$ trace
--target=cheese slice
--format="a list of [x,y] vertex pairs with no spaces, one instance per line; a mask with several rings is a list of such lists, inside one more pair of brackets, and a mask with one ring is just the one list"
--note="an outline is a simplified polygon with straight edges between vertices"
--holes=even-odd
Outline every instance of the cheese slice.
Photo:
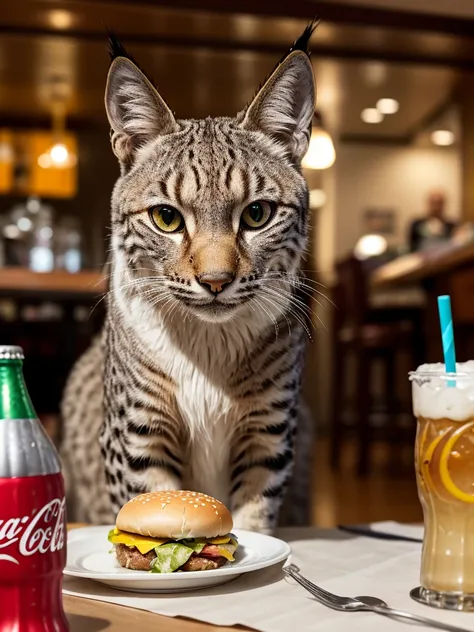
[[231,538],[226,536],[221,536],[223,537],[218,537],[210,539],[206,539],[207,543],[215,545],[226,544],[230,543]]
[[[116,527],[109,533],[109,539],[112,544],[124,544],[130,547],[136,547],[141,554],[145,555],[156,547],[166,543],[170,539],[161,539],[124,532]],[[206,539],[202,539],[203,543],[206,543],[214,545],[225,545],[231,542],[231,536],[222,536],[220,537]],[[222,556],[230,561],[234,561],[232,554],[224,547],[219,547]]]
[[136,547],[139,551],[143,555],[154,549],[156,547],[166,543],[169,539],[161,539],[151,538],[148,536],[144,536],[123,532],[116,528],[115,528],[110,537],[110,541],[114,544],[124,544],[130,547]]
[[218,549],[220,555],[225,558],[229,561],[233,562],[235,559],[233,555],[229,550],[224,547],[219,546]]

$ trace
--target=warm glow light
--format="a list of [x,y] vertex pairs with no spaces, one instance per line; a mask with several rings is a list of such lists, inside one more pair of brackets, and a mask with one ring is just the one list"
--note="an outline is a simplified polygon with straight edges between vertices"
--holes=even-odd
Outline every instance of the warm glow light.
[[372,256],[377,256],[383,254],[387,248],[387,241],[383,236],[375,234],[369,234],[360,238],[354,249],[355,256],[359,259],[366,259]]
[[384,116],[378,109],[374,108],[366,108],[361,112],[361,117],[364,122],[370,124],[377,124],[383,122]]
[[452,145],[455,141],[455,136],[453,132],[449,130],[434,130],[431,135],[431,139],[434,144],[440,146],[447,146]]
[[12,162],[13,158],[13,150],[10,144],[10,143],[3,141],[4,142],[0,142],[0,162],[3,163],[8,163]]
[[395,114],[399,109],[399,105],[398,101],[392,98],[383,98],[378,100],[376,107],[379,112],[384,115],[388,115]]
[[325,204],[327,200],[327,196],[325,192],[321,189],[311,189],[310,192],[310,208],[320,208]]
[[50,155],[52,162],[56,165],[65,165],[69,157],[69,153],[67,148],[64,144],[60,143],[56,143],[50,150]]
[[65,145],[61,143],[54,144],[49,151],[40,155],[37,160],[39,166],[44,169],[55,168],[62,168],[71,167],[76,164],[76,156],[70,153]]
[[44,153],[39,156],[37,161],[39,166],[44,169],[50,168],[52,165],[51,157],[49,153]]
[[327,169],[333,165],[336,157],[335,150],[331,137],[326,131],[321,128],[315,128],[312,133],[309,145],[308,150],[302,162],[302,167],[309,169]]
[[52,10],[49,15],[50,22],[53,27],[59,29],[66,29],[72,26],[73,21],[72,14],[66,11],[62,10]]

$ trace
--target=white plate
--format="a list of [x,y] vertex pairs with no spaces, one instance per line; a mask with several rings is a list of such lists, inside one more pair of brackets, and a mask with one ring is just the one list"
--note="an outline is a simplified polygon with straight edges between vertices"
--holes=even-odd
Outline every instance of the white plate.
[[236,561],[214,570],[195,572],[160,574],[126,569],[120,566],[111,550],[112,546],[106,538],[112,526],[86,527],[71,531],[68,536],[67,562],[64,574],[70,576],[90,579],[118,589],[139,592],[178,592],[192,590],[227,583],[245,573],[265,568],[286,560],[292,551],[286,542],[266,535],[240,530],[233,530],[239,541],[239,546],[235,555]]

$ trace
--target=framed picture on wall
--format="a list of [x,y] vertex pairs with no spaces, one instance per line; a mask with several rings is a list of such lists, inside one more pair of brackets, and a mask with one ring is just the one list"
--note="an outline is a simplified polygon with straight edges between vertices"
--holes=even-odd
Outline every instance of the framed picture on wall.
[[362,234],[378,234],[387,237],[395,236],[396,231],[396,226],[397,214],[395,209],[375,208],[370,208],[364,211],[363,216]]

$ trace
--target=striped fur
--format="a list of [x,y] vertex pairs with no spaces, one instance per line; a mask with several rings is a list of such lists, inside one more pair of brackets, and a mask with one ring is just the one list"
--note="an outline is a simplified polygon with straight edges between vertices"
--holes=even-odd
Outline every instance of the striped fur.
[[[105,100],[112,129],[112,145],[123,169],[112,196],[112,270],[106,322],[101,336],[77,364],[68,381],[63,402],[65,433],[61,450],[71,504],[71,519],[111,523],[121,505],[133,495],[145,490],[185,488],[207,492],[230,506],[237,527],[270,532],[277,522],[293,466],[297,425],[308,420],[299,395],[307,330],[306,293],[298,275],[308,234],[308,190],[299,166],[308,144],[314,103],[313,78],[306,47],[313,26],[296,43],[246,109],[235,117],[178,121],[150,82],[116,42]],[[186,227],[181,232],[164,233],[154,225],[148,210],[162,203],[180,210]],[[257,229],[249,229],[241,222],[244,209],[255,200],[267,200],[274,210],[269,222]],[[198,279],[224,272],[234,281],[218,295],[211,294]],[[303,435],[307,458],[309,435]]]

